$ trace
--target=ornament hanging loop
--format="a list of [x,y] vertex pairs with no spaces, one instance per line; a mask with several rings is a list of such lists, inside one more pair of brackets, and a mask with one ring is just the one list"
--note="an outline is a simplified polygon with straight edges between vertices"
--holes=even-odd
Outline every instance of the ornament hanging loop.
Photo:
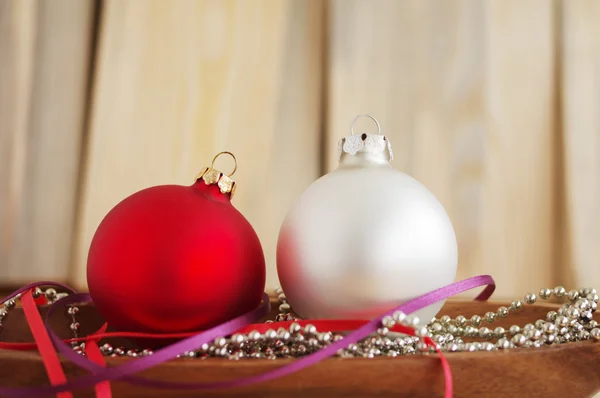
[[350,126],[351,135],[354,135],[354,125],[359,118],[363,117],[367,117],[374,121],[377,126],[377,135],[381,135],[381,127],[377,119],[369,114],[364,113],[356,116],[351,123]]
[[216,155],[215,156],[212,161],[211,167],[212,169],[216,168],[214,166],[216,161],[219,156],[224,155],[228,155],[232,157],[234,161],[234,167],[233,171],[229,174],[226,176],[230,177],[233,176],[237,169],[237,160],[233,153],[226,151],[222,151],[224,152],[221,152]]

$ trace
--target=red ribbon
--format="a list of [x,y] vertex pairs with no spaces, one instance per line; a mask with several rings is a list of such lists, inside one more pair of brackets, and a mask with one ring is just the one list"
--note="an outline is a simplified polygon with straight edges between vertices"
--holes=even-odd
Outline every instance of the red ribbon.
[[[66,383],[67,379],[66,377],[54,346],[48,334],[43,321],[38,311],[32,294],[32,290],[29,290],[23,294],[21,299],[23,307],[24,314],[39,351],[49,379],[50,383],[54,386]],[[57,398],[73,398],[71,392],[65,391],[56,394]]]

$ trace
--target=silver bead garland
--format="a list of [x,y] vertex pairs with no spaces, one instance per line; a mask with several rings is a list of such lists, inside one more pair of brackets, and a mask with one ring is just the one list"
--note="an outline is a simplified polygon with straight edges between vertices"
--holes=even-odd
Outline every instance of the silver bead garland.
[[[376,333],[355,344],[350,344],[336,354],[340,357],[394,357],[408,355],[420,355],[435,352],[434,347],[428,347],[424,341],[425,336],[431,338],[442,352],[462,352],[491,351],[521,348],[537,348],[546,345],[562,344],[586,340],[600,340],[600,328],[593,316],[597,308],[599,297],[596,289],[565,290],[561,285],[551,289],[541,289],[538,295],[529,292],[522,300],[514,300],[509,307],[500,306],[497,311],[473,316],[469,319],[462,315],[452,319],[446,315],[433,319],[426,325],[422,325],[418,317],[400,312],[384,317]],[[317,330],[315,326],[310,324],[303,327],[294,321],[288,328],[269,329],[264,333],[253,331],[247,334],[234,334],[229,337],[220,337],[194,351],[182,353],[179,357],[204,359],[218,357],[234,360],[245,358],[260,358],[273,359],[305,356],[343,338],[343,334]],[[553,296],[569,301],[555,311],[549,311],[544,318],[523,326],[513,325],[508,328],[491,326],[496,320],[505,318],[540,299],[547,300]],[[136,357],[152,355],[152,350],[115,347],[108,343],[100,346],[101,352],[106,356],[116,357],[121,356]],[[281,289],[277,289],[280,313],[267,323],[298,320]],[[69,293],[58,293],[52,288],[44,290],[36,288],[33,293],[34,299],[43,295],[52,304]],[[72,305],[67,308],[72,336],[77,339],[80,325],[75,318],[80,308]],[[20,295],[5,303],[0,309],[0,333],[2,330],[2,322],[16,305]],[[389,331],[397,324],[414,327],[416,336],[409,336]],[[85,343],[72,342],[73,351],[84,354]]]

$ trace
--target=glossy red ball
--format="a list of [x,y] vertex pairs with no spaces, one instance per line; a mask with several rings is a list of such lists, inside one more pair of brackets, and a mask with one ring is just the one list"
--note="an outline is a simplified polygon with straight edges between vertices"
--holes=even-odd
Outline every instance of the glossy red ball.
[[202,330],[224,322],[251,310],[260,304],[265,285],[265,262],[262,247],[255,231],[246,219],[231,203],[229,194],[222,194],[216,185],[207,185],[201,180],[190,186],[166,185],[142,190],[123,200],[106,215],[94,235],[88,255],[87,268],[87,282],[94,304],[110,325],[121,331],[154,332],[178,332]]

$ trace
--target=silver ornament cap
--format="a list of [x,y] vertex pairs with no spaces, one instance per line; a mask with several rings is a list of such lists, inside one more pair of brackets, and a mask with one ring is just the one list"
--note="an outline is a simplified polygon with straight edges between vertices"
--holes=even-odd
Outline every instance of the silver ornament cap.
[[[348,155],[354,156],[360,154],[364,157],[369,158],[374,161],[393,161],[393,153],[391,143],[388,137],[381,134],[381,128],[379,122],[373,117],[367,114],[360,114],[352,121],[350,129],[352,135],[342,138],[338,143],[338,162]],[[354,125],[357,120],[364,116],[369,117],[376,123],[378,130],[376,134],[364,132],[360,134],[355,134],[354,129]]]

